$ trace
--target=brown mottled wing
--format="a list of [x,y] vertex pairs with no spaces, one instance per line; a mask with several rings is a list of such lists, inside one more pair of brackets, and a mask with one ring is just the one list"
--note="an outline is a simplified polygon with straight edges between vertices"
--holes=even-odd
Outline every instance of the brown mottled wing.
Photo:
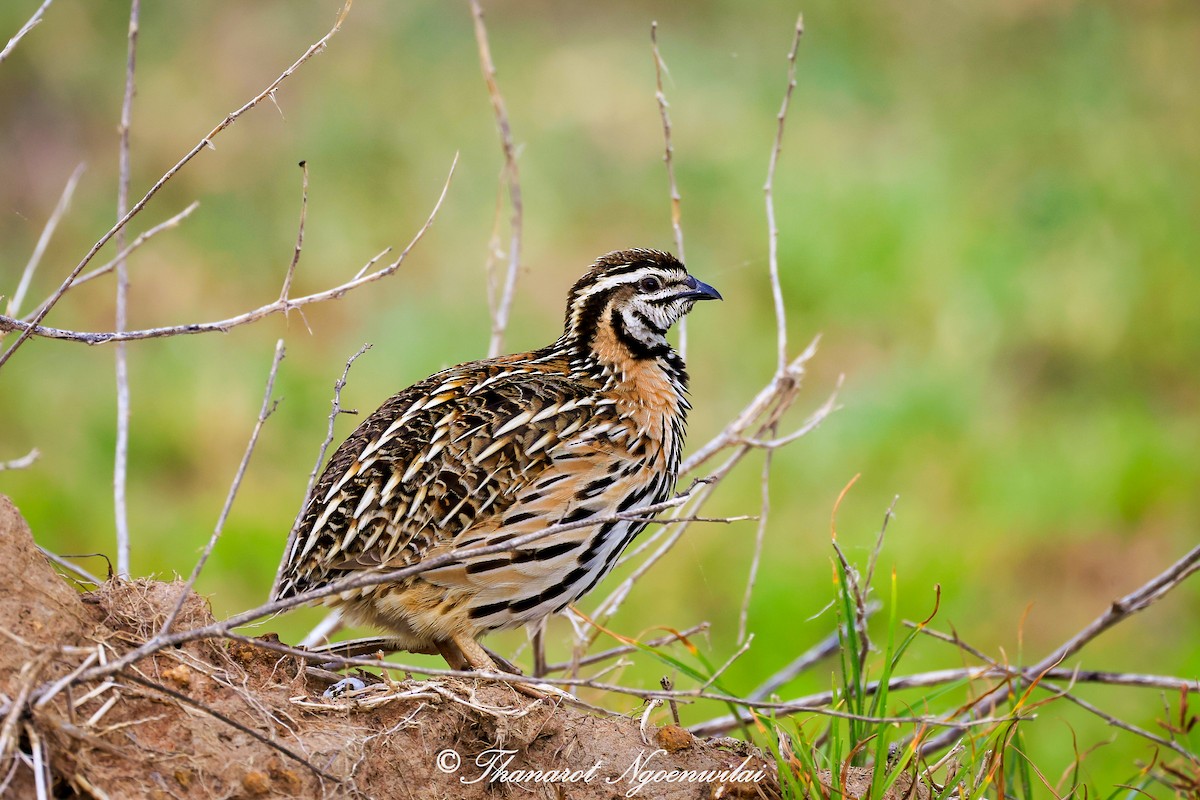
[[445,370],[393,396],[358,427],[335,452],[315,488],[286,564],[276,597],[284,598],[321,586],[348,574],[385,565],[394,569],[415,563],[433,548],[447,544],[472,527],[494,525],[522,492],[553,464],[552,450],[559,439],[586,426],[597,411],[595,386],[544,365],[500,360],[470,363]]

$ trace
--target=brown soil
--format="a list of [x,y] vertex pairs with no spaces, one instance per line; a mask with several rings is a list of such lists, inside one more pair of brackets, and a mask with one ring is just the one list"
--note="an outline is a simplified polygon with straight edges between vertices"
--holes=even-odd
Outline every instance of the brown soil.
[[[41,705],[47,689],[76,670],[100,646],[109,661],[150,639],[180,595],[181,583],[111,580],[95,591],[80,593],[70,586],[38,551],[23,519],[7,499],[0,497],[0,629],[0,708],[10,708],[0,724],[0,742],[11,745],[0,756],[0,795],[17,798],[38,796],[32,763],[40,752],[49,768],[44,783],[49,797],[145,798],[266,798],[270,797],[479,798],[775,798],[780,793],[773,759],[733,738],[700,741],[673,725],[642,731],[637,719],[602,716],[550,701],[533,701],[500,684],[442,679],[373,684],[349,697],[323,699],[326,684],[309,677],[299,660],[235,641],[203,639],[158,652],[106,681],[70,681]],[[186,631],[213,621],[206,601],[192,594],[173,629]],[[652,782],[642,786],[631,775],[640,763],[643,776],[678,770],[709,771],[686,782]]]

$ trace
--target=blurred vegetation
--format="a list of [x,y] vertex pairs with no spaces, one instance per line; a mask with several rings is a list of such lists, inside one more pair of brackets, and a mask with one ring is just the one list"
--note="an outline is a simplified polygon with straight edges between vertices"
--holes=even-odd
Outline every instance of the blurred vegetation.
[[[894,494],[902,496],[883,559],[899,571],[902,615],[922,619],[942,585],[941,623],[989,653],[1036,658],[1200,539],[1200,104],[1200,7],[1193,3],[1002,0],[986,4],[725,2],[490,3],[491,45],[519,147],[527,246],[508,348],[531,349],[557,336],[566,289],[596,255],[626,246],[672,247],[648,26],[657,18],[666,62],[689,267],[728,298],[692,315],[689,361],[694,378],[693,446],[707,438],[769,377],[774,357],[762,189],[796,11],[806,13],[797,90],[776,188],[792,348],[823,336],[805,391],[815,408],[845,373],[841,412],[774,460],[772,521],[749,624],[757,639],[724,682],[746,691],[831,629],[829,538],[833,501],[854,474],[863,474],[838,511],[839,541],[863,556]],[[334,302],[223,334],[131,344],[132,422],[130,497],[136,574],[188,572],[208,536],[256,413],[275,338],[287,337],[278,413],[269,421],[222,542],[200,583],[219,616],[263,600],[324,429],[333,380],[362,341],[376,345],[354,368],[344,402],[365,411],[437,368],[483,355],[488,337],[483,268],[496,208],[500,153],[466,4],[358,2],[332,44],[199,157],[158,195],[131,230],[142,231],[198,198],[200,210],[131,258],[133,327],[219,319],[275,299],[295,241],[302,159],[311,167],[308,227],[294,294],[335,286],[386,245],[403,246],[427,215],[456,151],[462,162],[439,220],[397,276]],[[59,0],[0,68],[0,293],[10,294],[68,175],[80,161],[88,168],[33,285],[26,309],[47,296],[115,217],[117,141],[128,13],[122,4]],[[339,4],[217,2],[143,6],[132,141],[134,197],[330,28]],[[0,460],[41,449],[35,468],[0,476],[42,543],[61,553],[112,553],[113,350],[35,339],[6,365],[0,386]],[[733,653],[755,524],[697,526],[631,597],[614,626],[625,634],[710,620],[713,661]],[[1083,653],[1087,668],[1200,675],[1200,592],[1194,582],[1138,619],[1110,632]],[[1114,740],[1085,763],[1085,776],[1102,788],[1126,778],[1151,747],[1056,705],[1025,733],[1035,761],[1052,777],[1071,760],[1071,730],[1083,748]],[[108,278],[71,292],[46,321],[62,328],[111,330],[114,283]],[[1134,723],[1152,727],[1162,702],[1150,692],[1095,688],[1080,693]],[[752,463],[719,494],[714,512],[757,513],[759,470]],[[38,4],[14,0],[0,6],[0,38],[7,40]],[[946,666],[956,653],[925,644],[906,657],[909,669]],[[310,610],[268,624],[295,640],[321,615]],[[622,679],[655,686],[661,665],[639,659]],[[828,688],[832,663],[789,686],[796,693]],[[562,655],[566,623],[552,622],[551,656]],[[525,639],[519,631],[492,641],[509,652]]]

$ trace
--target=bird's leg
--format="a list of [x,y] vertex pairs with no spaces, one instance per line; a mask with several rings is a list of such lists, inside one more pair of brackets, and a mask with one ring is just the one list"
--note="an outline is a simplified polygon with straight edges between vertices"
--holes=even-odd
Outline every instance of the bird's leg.
[[462,650],[456,642],[451,640],[437,642],[435,645],[438,652],[445,660],[450,668],[457,671],[466,671],[474,667],[468,661]]
[[[458,635],[451,640],[450,645],[461,654],[470,668],[478,672],[502,672],[495,662],[483,647],[471,637],[466,635]],[[530,686],[514,682],[511,686],[518,692],[534,699],[546,699],[546,694]]]
[[531,644],[533,656],[533,675],[536,677],[542,677],[546,675],[548,666],[545,658],[544,625],[539,625],[531,637]]

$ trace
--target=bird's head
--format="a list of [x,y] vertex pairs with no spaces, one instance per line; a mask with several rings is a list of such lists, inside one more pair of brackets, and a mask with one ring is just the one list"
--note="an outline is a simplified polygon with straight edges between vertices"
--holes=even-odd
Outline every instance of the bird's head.
[[668,253],[646,249],[611,252],[598,259],[589,271],[571,289],[567,304],[564,338],[582,348],[593,349],[599,345],[623,347],[634,360],[660,358],[672,352],[665,335],[671,326],[689,312],[697,300],[722,299],[719,291],[690,275],[680,261]]

